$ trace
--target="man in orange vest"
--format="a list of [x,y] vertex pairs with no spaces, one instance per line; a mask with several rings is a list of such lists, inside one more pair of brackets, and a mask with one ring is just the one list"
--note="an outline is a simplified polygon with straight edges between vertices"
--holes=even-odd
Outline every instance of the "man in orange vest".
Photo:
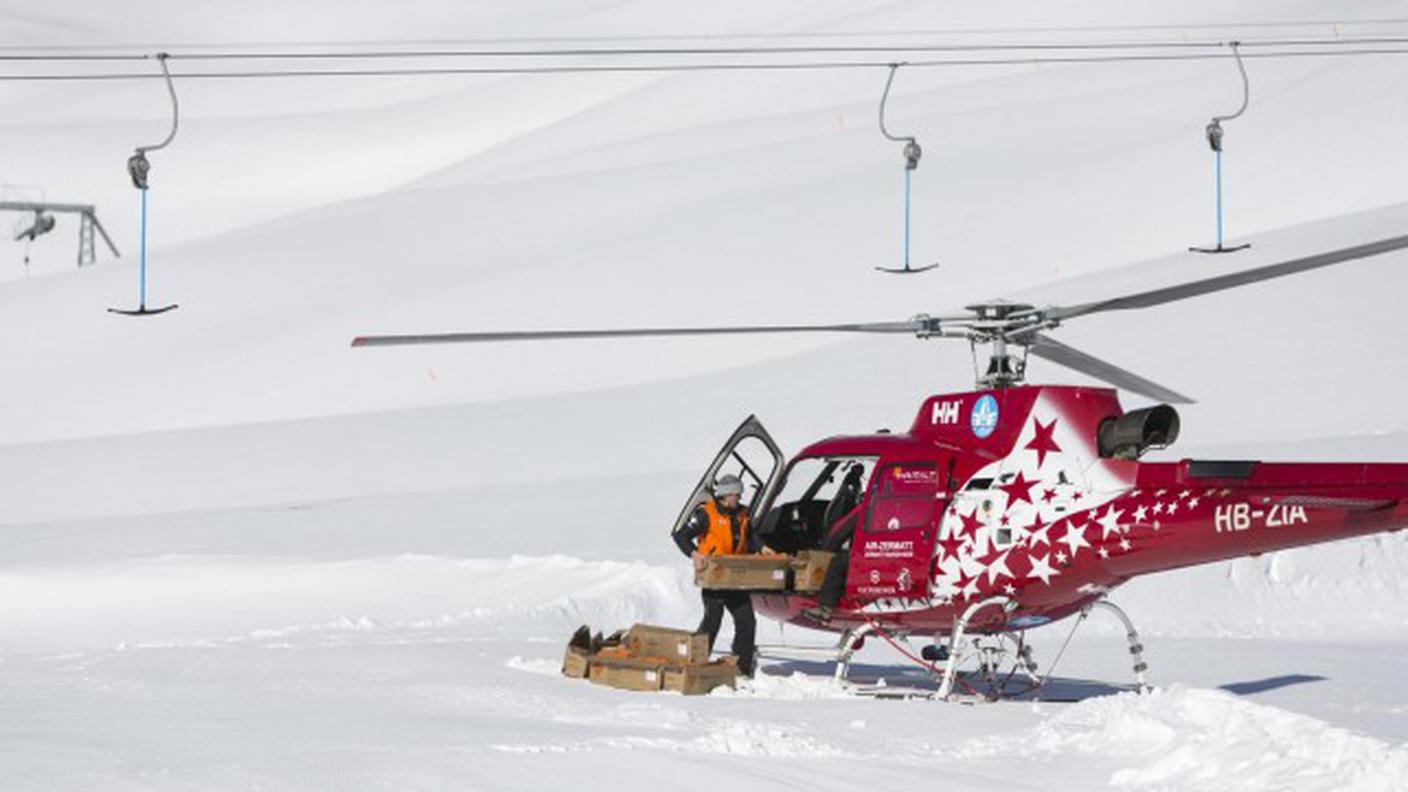
[[[744,485],[736,475],[726,474],[715,480],[712,499],[700,505],[673,537],[680,550],[692,559],[696,570],[702,567],[707,556],[747,554],[762,545],[750,535],[749,510],[740,503]],[[701,590],[705,613],[697,631],[708,633],[711,653],[726,608],[732,616],[735,630],[732,652],[737,657],[739,672],[752,677],[754,666],[756,621],[750,594],[745,591]]]

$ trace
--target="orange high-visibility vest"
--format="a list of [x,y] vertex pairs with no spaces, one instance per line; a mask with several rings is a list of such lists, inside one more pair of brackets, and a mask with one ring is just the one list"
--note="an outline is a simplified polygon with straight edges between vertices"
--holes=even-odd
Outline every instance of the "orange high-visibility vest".
[[739,522],[739,535],[737,547],[734,543],[731,517],[719,509],[712,500],[701,504],[709,520],[709,524],[705,534],[698,540],[697,549],[704,556],[745,554],[747,550],[747,534],[749,526],[749,516],[746,508],[740,507],[734,516]]

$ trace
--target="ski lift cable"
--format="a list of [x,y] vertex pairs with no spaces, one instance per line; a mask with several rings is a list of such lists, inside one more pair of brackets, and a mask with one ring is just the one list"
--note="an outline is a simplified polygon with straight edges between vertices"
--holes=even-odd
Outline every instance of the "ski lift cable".
[[[184,80],[351,77],[427,77],[431,76],[596,73],[645,73],[731,71],[797,71],[883,68],[890,65],[889,61],[865,60],[834,60],[830,61],[757,61],[602,64],[568,64],[564,65],[371,68],[345,69],[268,69],[233,71],[205,71],[183,72],[177,75]],[[1219,53],[1198,53],[1174,54],[1097,55],[911,60],[906,64],[914,68],[1027,66],[1069,64],[1154,63],[1210,60],[1224,56]],[[152,74],[133,72],[0,73],[0,82],[48,82],[138,80],[152,79]],[[1334,50],[1299,50],[1244,53],[1242,59],[1276,59],[1408,55],[1408,46]]]
[[[342,60],[355,59],[533,57],[712,55],[769,55],[841,53],[1059,51],[1158,50],[1219,49],[1229,43],[1223,40],[1137,40],[1131,41],[1057,42],[1021,42],[950,44],[777,45],[691,47],[590,47],[511,49],[466,49],[462,48],[321,50],[312,48],[340,46],[335,44],[308,45],[306,50],[222,51],[171,53],[169,58],[188,60],[264,60],[309,59]],[[1408,44],[1408,36],[1359,36],[1355,37],[1271,39],[1237,41],[1237,45],[1251,47],[1346,47]],[[148,54],[111,52],[96,53],[50,52],[5,54],[0,49],[0,61],[25,62],[135,61],[150,59]]]
[[[946,28],[942,29],[923,28],[851,30],[839,31],[800,30],[759,33],[669,33],[624,35],[448,38],[430,39],[394,39],[343,41],[337,40],[217,42],[133,42],[141,51],[183,49],[213,49],[236,47],[332,47],[467,44],[498,44],[663,41],[758,41],[815,39],[912,38],[928,36],[1124,33],[1129,32],[1172,31],[1186,36],[1187,31],[1271,30],[1330,28],[1334,30],[1408,26],[1408,18],[1372,17],[1356,19],[1340,18],[1292,19],[1260,21],[1194,22],[1121,25],[1079,25]],[[45,47],[51,51],[80,52],[107,49],[109,45],[64,45]],[[34,50],[35,46],[0,46],[0,52]]]

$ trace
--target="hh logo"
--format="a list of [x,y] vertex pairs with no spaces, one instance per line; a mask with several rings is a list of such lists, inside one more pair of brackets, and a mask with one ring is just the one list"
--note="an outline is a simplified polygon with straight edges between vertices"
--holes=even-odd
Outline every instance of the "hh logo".
[[959,421],[960,401],[944,401],[942,402],[935,402],[932,406],[932,416],[931,423],[937,425],[944,425],[955,424]]

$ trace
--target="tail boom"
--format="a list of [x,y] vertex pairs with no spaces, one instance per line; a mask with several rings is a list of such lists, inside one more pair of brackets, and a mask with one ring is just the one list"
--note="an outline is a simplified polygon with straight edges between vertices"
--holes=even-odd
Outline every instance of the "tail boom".
[[1141,465],[1136,487],[1128,497],[1135,520],[1130,532],[1138,551],[1111,560],[1110,570],[1122,576],[1140,574],[1408,528],[1408,464],[1213,462],[1182,461],[1178,463]]

